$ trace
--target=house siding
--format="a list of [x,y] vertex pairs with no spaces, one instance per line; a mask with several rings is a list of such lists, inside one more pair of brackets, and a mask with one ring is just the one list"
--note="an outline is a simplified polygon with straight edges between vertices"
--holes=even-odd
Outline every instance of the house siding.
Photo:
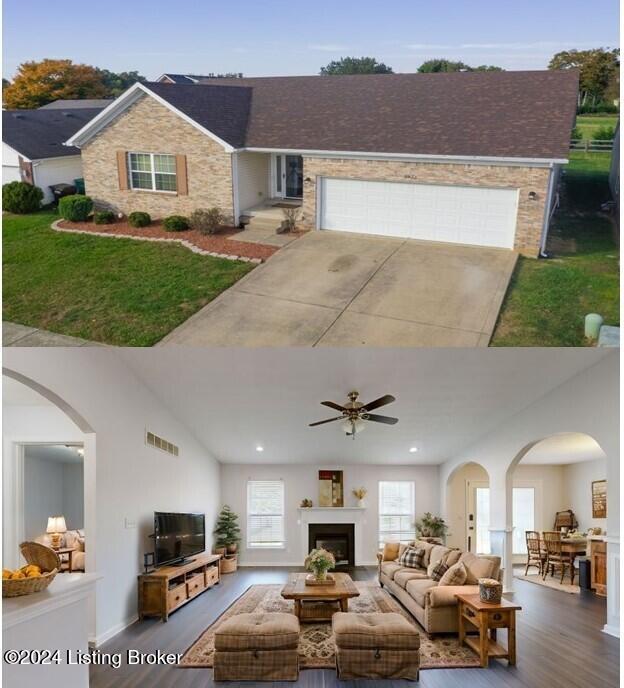
[[264,201],[269,197],[269,178],[270,158],[269,154],[243,152],[238,154],[238,175],[239,199],[241,212],[258,205]]
[[[172,214],[188,215],[195,209],[219,206],[231,220],[233,213],[232,175],[231,155],[219,144],[149,96],[144,96],[83,146],[82,152],[83,172],[87,194],[91,196],[98,207],[105,207],[128,214],[133,211],[146,211],[156,219]],[[186,155],[188,196],[136,190],[119,190],[116,154],[118,150],[179,155]]]
[[[494,188],[519,188],[519,199],[514,249],[527,256],[535,257],[539,254],[548,189],[549,169],[545,168],[513,166],[431,163],[304,157],[303,165],[304,187],[302,225],[308,229],[314,229],[316,224],[317,178],[328,177],[367,180],[474,186]],[[535,190],[537,196],[536,200],[529,200],[528,193]]]

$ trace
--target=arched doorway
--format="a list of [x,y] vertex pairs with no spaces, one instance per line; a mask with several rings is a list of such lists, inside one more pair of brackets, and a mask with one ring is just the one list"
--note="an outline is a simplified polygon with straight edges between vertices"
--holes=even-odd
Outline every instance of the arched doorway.
[[447,537],[447,545],[480,554],[489,554],[491,550],[490,536],[489,489],[490,482],[488,472],[481,464],[474,462],[467,462],[457,467],[448,477],[446,485],[445,513],[449,529]]

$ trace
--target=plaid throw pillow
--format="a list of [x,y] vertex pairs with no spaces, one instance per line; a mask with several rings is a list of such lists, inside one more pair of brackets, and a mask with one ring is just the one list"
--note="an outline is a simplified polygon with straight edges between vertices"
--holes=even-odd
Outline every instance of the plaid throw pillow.
[[409,546],[404,551],[399,558],[398,563],[404,567],[413,568],[422,568],[425,554],[425,550]]
[[430,574],[430,579],[433,581],[440,581],[443,576],[450,567],[445,563],[445,559],[444,558],[433,566],[432,570]]

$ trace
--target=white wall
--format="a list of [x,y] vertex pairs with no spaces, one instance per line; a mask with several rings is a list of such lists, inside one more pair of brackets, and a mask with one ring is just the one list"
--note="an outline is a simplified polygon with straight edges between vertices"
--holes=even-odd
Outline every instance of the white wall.
[[[569,500],[570,508],[575,512],[579,525],[579,530],[583,531],[593,527],[607,528],[607,519],[603,518],[597,519],[592,517],[591,488],[592,481],[603,480],[607,478],[607,469],[606,460],[602,459],[565,465],[563,473],[563,480],[564,490]],[[607,515],[611,506],[609,499],[607,505]]]
[[[98,584],[96,604],[96,639],[101,642],[135,619],[137,610],[136,577],[142,569],[143,553],[152,547],[148,536],[153,528],[153,510],[205,512],[207,533],[212,531],[216,514],[221,504],[219,485],[219,465],[183,424],[172,415],[134,375],[112,349],[15,348],[4,352],[4,366],[36,381],[59,396],[85,419],[94,430],[97,449],[95,495],[86,498],[95,503],[97,531],[90,538],[96,542],[96,571],[104,577]],[[147,446],[143,439],[147,427],[180,447],[178,458]],[[85,446],[85,468],[89,460],[89,442]]]
[[2,184],[6,184],[13,181],[21,181],[18,153],[4,142],[2,144]]
[[[425,512],[439,513],[438,466],[400,466],[378,465],[355,466],[325,465],[248,465],[222,464],[221,469],[222,500],[238,513],[243,539],[241,543],[240,561],[242,565],[301,565],[300,527],[297,522],[298,514],[297,508],[303,498],[309,498],[318,507],[318,471],[323,469],[344,470],[345,506],[355,506],[357,500],[351,494],[351,490],[363,486],[368,490],[366,520],[363,542],[363,564],[375,563],[378,539],[378,484],[380,480],[412,480],[415,484],[415,506],[417,518]],[[282,479],[285,484],[286,534],[286,546],[284,550],[259,551],[246,549],[246,498],[247,480]]]
[[61,513],[65,516],[67,528],[72,530],[84,528],[84,473],[82,461],[79,463],[63,463],[63,510]]
[[258,205],[268,198],[269,194],[269,169],[270,155],[258,153],[238,153],[238,174],[240,207],[241,213],[245,210]]
[[83,176],[82,170],[81,155],[52,158],[33,162],[34,183],[43,190],[44,196],[42,203],[45,204],[52,202],[54,197],[48,186],[60,183],[66,183],[73,184],[73,180]]

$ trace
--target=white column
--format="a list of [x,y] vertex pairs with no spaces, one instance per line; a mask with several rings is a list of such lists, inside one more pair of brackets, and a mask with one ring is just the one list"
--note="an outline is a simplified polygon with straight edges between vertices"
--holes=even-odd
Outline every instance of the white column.
[[603,628],[604,632],[619,638],[620,636],[620,552],[619,537],[613,537],[607,536],[606,540],[607,544],[607,622]]

